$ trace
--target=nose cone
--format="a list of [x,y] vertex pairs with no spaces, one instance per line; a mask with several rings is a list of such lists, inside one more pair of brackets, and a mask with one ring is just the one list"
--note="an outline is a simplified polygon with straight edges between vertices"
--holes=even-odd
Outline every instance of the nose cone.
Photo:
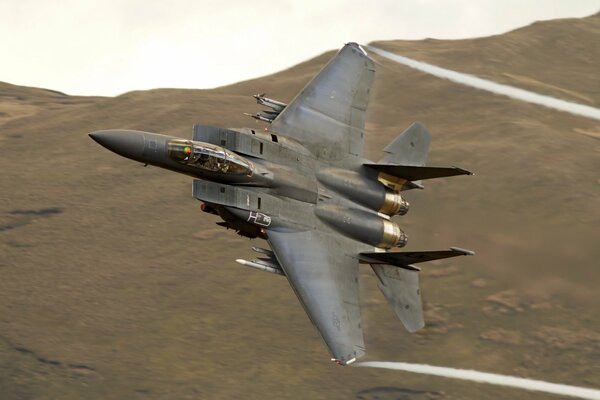
[[144,132],[131,130],[103,130],[90,133],[89,136],[95,141],[104,147],[118,154],[131,159],[137,160],[141,160],[144,149]]

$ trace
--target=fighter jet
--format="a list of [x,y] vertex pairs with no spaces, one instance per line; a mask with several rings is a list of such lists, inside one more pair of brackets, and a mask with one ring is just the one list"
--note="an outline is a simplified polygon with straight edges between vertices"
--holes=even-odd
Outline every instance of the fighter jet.
[[453,247],[448,250],[402,252],[394,249],[407,245],[407,236],[392,217],[405,215],[410,207],[400,192],[423,187],[422,180],[471,174],[466,170],[455,167],[425,167],[431,135],[421,123],[414,123],[384,149],[384,155],[377,163],[362,158],[365,119],[375,68],[374,62],[357,43],[347,43],[289,104],[267,98],[263,94],[254,96],[258,103],[271,109],[251,116],[268,123],[265,129],[229,129],[195,124],[192,140],[147,132],[128,130],[106,130],[90,133],[91,138],[113,152],[136,161],[192,176],[193,197],[202,202],[201,209],[223,219],[218,224],[246,237],[264,239],[270,248],[252,247],[259,254],[255,260],[236,260],[240,264],[286,277],[304,309],[329,349],[333,361],[341,365],[348,365],[365,354],[358,293],[359,264],[368,264],[374,270],[380,289],[407,330],[413,332],[422,328],[424,324],[417,263],[463,255],[473,255],[471,251]]

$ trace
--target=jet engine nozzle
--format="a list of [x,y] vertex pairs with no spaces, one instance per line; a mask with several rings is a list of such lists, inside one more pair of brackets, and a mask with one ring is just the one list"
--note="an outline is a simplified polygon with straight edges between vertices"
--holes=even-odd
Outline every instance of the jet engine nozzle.
[[404,199],[401,195],[396,192],[392,191],[388,189],[385,194],[384,203],[379,211],[384,214],[392,216],[393,215],[404,215],[408,212],[409,208],[409,202]]
[[405,232],[401,230],[397,224],[391,221],[383,220],[383,234],[381,242],[378,247],[388,248],[397,247],[404,247],[408,240],[408,238]]

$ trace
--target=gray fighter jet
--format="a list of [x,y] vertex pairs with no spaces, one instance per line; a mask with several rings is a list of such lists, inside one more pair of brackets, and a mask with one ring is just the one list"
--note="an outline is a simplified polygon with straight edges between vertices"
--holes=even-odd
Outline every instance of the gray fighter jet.
[[134,160],[192,176],[193,196],[202,202],[202,210],[222,217],[221,226],[235,229],[239,235],[266,240],[270,249],[252,247],[259,255],[255,260],[235,260],[241,264],[286,277],[309,317],[320,333],[336,363],[346,366],[365,353],[358,294],[359,264],[369,264],[376,274],[380,289],[407,330],[413,333],[424,326],[417,263],[474,253],[459,248],[437,251],[392,251],[407,244],[407,236],[390,217],[407,214],[409,205],[399,192],[422,187],[421,180],[469,174],[466,170],[454,167],[425,167],[431,135],[421,123],[414,123],[384,149],[385,156],[377,163],[362,159],[365,117],[375,71],[374,62],[357,43],[347,43],[289,104],[256,95],[258,103],[271,109],[251,116],[269,124],[265,129],[227,129],[202,125],[194,125],[192,140],[133,130],[107,130],[90,133],[92,139],[115,153]]

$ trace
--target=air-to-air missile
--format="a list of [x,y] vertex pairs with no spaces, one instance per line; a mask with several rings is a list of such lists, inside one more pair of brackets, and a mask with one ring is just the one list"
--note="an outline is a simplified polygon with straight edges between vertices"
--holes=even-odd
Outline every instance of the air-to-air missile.
[[287,105],[287,104],[277,100],[272,99],[265,97],[265,93],[261,94],[252,95],[257,101],[258,104],[264,105],[273,109],[273,111],[279,113],[283,111],[283,110]]
[[253,114],[245,113],[244,114],[261,121],[270,123],[283,111],[287,104],[276,100],[265,97],[265,93],[261,94],[253,95],[253,96],[257,101],[258,104],[264,105],[272,109],[272,111],[266,110],[261,111]]

